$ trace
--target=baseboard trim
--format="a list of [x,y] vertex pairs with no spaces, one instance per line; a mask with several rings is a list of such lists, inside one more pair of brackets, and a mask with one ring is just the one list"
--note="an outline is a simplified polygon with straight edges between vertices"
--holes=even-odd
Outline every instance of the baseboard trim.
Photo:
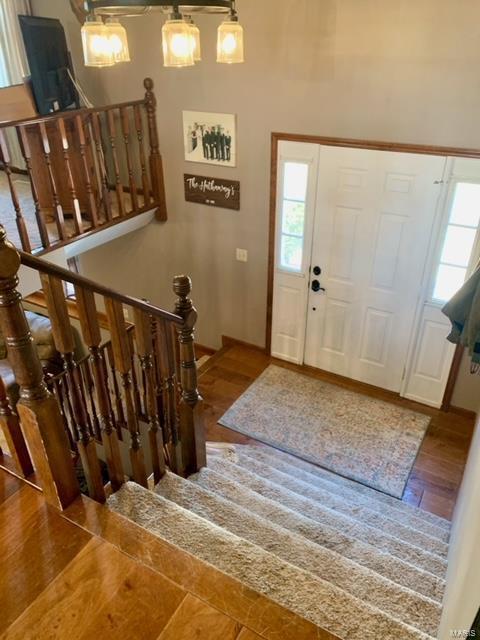
[[222,335],[221,338],[223,347],[241,346],[258,351],[265,354],[266,352],[266,348],[250,343],[228,336]]
[[206,346],[197,342],[195,342],[195,348],[201,351],[206,355],[210,355],[210,356],[214,355],[217,351],[216,349]]
[[467,418],[475,419],[478,417],[478,413],[474,411],[455,406],[450,406],[450,407],[447,412],[455,413],[459,415],[463,416]]

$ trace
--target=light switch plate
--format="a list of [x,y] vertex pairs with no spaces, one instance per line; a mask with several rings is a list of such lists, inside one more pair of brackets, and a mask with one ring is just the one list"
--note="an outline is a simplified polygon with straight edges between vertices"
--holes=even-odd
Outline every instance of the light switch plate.
[[247,262],[248,260],[248,251],[245,249],[236,248],[236,260],[242,262]]

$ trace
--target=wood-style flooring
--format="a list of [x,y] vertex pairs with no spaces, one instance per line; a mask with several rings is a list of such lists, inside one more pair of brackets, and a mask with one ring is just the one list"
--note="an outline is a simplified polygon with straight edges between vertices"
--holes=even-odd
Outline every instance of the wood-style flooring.
[[48,506],[40,491],[0,469],[0,556],[2,563],[0,583],[0,640],[255,640],[335,640],[335,636],[323,631],[197,559],[151,534],[144,529],[85,497],[78,498],[63,514]]
[[409,478],[403,500],[440,516],[451,519],[461,481],[473,432],[475,419],[473,415],[460,411],[442,412],[402,398],[393,393],[318,370],[290,364],[267,356],[262,350],[239,344],[229,344],[212,356],[200,370],[200,391],[206,404],[207,424],[207,440],[244,443],[250,440],[244,436],[217,424],[220,417],[262,372],[271,363],[292,369],[308,375],[340,385],[346,388],[391,402],[431,415],[432,419]]

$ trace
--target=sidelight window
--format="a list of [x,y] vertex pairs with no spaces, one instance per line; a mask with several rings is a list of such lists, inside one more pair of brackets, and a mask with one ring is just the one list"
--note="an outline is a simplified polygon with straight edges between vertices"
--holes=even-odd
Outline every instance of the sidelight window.
[[443,246],[434,284],[433,297],[435,301],[446,302],[458,291],[465,281],[471,260],[480,220],[480,184],[465,182],[456,182],[452,199],[449,219],[446,229]]
[[302,268],[304,244],[306,203],[309,165],[305,163],[291,162],[285,162],[284,167],[282,203],[280,250],[280,267],[290,271],[301,272]]

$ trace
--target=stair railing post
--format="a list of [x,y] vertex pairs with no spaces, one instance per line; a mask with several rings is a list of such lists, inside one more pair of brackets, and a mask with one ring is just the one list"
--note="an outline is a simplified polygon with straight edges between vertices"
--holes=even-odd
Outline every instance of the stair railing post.
[[175,313],[183,318],[183,325],[177,329],[180,351],[180,370],[181,396],[179,408],[180,416],[180,437],[184,467],[187,475],[197,472],[206,465],[205,429],[204,423],[203,400],[200,395],[197,386],[197,370],[194,346],[194,329],[198,314],[189,296],[192,288],[191,281],[188,276],[181,275],[174,278],[173,289],[177,297],[175,308]]
[[58,402],[48,390],[44,380],[42,366],[36,350],[21,301],[21,296],[17,289],[20,264],[20,256],[11,243],[7,241],[4,228],[0,225],[0,328],[5,338],[9,361],[20,389],[20,399],[16,406],[23,430],[45,498],[52,505],[61,509],[65,508],[75,500],[80,492],[74,469],[67,436],[65,432]]
[[2,430],[11,455],[14,460],[19,473],[26,478],[34,472],[30,456],[20,425],[18,417],[13,411],[10,404],[3,379],[0,376],[0,427]]
[[155,203],[157,207],[155,214],[158,221],[166,221],[168,217],[167,212],[162,158],[159,150],[159,146],[156,115],[156,108],[157,104],[155,95],[153,91],[153,80],[150,78],[145,78],[144,82],[145,94],[145,105],[147,117],[150,148],[150,156],[149,161],[150,165],[151,181]]

